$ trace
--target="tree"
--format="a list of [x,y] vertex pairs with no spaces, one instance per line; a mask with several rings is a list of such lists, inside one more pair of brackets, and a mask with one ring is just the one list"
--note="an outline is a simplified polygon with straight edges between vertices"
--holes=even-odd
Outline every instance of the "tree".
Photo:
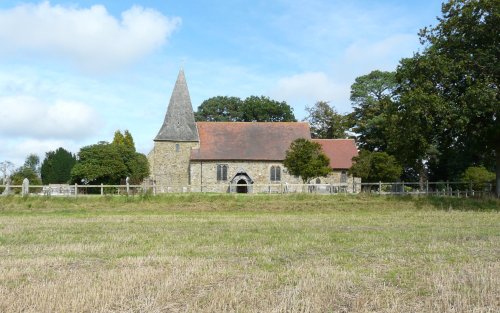
[[32,185],[41,185],[42,183],[38,171],[39,157],[34,154],[29,154],[26,158],[23,166],[18,168],[12,173],[11,177],[13,185],[21,185],[24,179],[27,178]]
[[116,145],[124,145],[125,143],[125,138],[123,134],[122,134],[120,130],[116,130],[114,134],[113,140],[112,143]]
[[284,101],[280,102],[270,99],[264,96],[256,97],[258,96],[250,96],[245,99],[242,109],[242,121],[249,122],[297,122],[293,113],[293,109]]
[[232,121],[230,122],[242,121],[242,114],[241,110],[243,106],[243,102],[240,98],[236,97],[220,96],[216,96],[208,99],[202,102],[202,103],[198,108],[197,112],[195,112],[195,117],[196,121],[214,121],[223,122]]
[[311,128],[311,136],[314,138],[326,139],[347,138],[346,133],[348,130],[348,124],[347,117],[337,113],[335,109],[327,103],[329,102],[319,101],[312,107],[306,107],[306,110],[309,114],[306,119],[309,123]]
[[[443,155],[463,157],[473,164],[488,164],[489,160],[495,159],[496,175],[496,193],[500,196],[500,144],[499,93],[500,73],[498,69],[498,58],[500,51],[498,25],[500,25],[500,7],[497,0],[451,0],[442,5],[442,15],[437,26],[420,30],[420,39],[425,48],[422,53],[417,53],[411,58],[402,60],[397,70],[398,92],[400,99],[397,112],[401,115],[400,127],[407,130],[404,137],[403,147],[408,153],[405,161],[414,161],[424,164],[430,159],[428,152],[434,148],[438,150],[437,156]],[[409,129],[414,140],[405,135]],[[466,168],[468,164],[459,164]],[[455,172],[461,170],[456,167]]]
[[56,184],[69,183],[71,176],[71,171],[76,162],[76,158],[73,154],[61,147],[56,150],[47,152],[45,158],[42,163],[41,168],[41,179],[44,184]]
[[136,151],[135,144],[133,138],[131,134],[128,130],[125,130],[124,133],[124,145],[130,148],[135,152]]
[[489,171],[483,166],[474,166],[466,169],[462,176],[462,182],[469,182],[473,184],[473,188],[477,190],[485,188],[485,183],[492,182],[495,178],[495,173]]
[[119,184],[122,179],[129,177],[132,184],[139,184],[145,177],[149,176],[149,165],[146,156],[140,153],[136,152],[132,134],[126,129],[123,135],[118,129],[114,135],[113,142],[110,144],[106,142],[100,142],[97,144],[81,148],[78,154],[78,160],[71,172],[71,177],[74,182],[90,182],[94,184]]
[[26,158],[24,165],[24,167],[29,168],[34,172],[38,174],[40,173],[40,159],[38,155],[34,154],[29,154]]
[[403,171],[402,166],[398,164],[395,157],[384,152],[373,152],[366,150],[361,150],[358,156],[353,158],[354,162],[350,170],[350,174],[356,177],[360,177],[365,182],[380,182],[378,181],[390,182],[398,180]]
[[389,111],[395,100],[395,90],[397,86],[394,72],[386,72],[375,70],[366,75],[357,77],[351,87],[351,94],[350,99],[352,102],[354,110],[350,117],[350,122],[353,132],[357,134],[357,142],[360,147],[372,151],[383,151],[387,150],[387,137],[388,127],[391,125],[389,117]]
[[311,179],[318,177],[325,177],[331,172],[331,168],[329,166],[329,158],[322,152],[322,148],[320,144],[303,138],[299,138],[292,142],[289,149],[286,152],[286,156],[284,161],[284,165],[292,175],[300,176],[305,184]]
[[217,96],[203,101],[195,114],[196,121],[220,121],[243,122],[287,122],[296,121],[292,108],[285,102],[279,102],[264,96],[250,96],[243,101],[237,97]]
[[121,179],[127,177],[127,168],[115,144],[101,143],[84,147],[81,148],[78,154],[78,160],[77,162],[71,171],[71,178],[73,182],[79,183],[84,182],[94,184],[119,184]]

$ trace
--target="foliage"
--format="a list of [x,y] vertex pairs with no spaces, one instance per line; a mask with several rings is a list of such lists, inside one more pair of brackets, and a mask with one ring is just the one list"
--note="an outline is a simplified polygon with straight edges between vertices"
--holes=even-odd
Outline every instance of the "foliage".
[[136,151],[135,144],[133,138],[131,134],[128,130],[125,130],[124,133],[124,145],[130,148],[135,152]]
[[318,101],[313,107],[306,107],[306,110],[309,114],[306,119],[309,123],[311,128],[311,136],[314,138],[328,139],[347,138],[346,133],[348,129],[347,117],[337,113],[335,109],[326,102],[322,101]]
[[353,158],[354,163],[350,170],[350,174],[356,177],[361,177],[363,182],[377,182],[381,181],[386,182],[392,182],[398,180],[402,172],[402,167],[397,162],[395,157],[384,152],[371,152],[367,150],[362,150],[357,157]]
[[71,171],[71,177],[72,181],[77,183],[104,184],[118,184],[121,178],[125,178],[127,175],[127,168],[123,161],[122,157],[119,152],[117,145],[100,142],[100,143],[80,148],[78,155],[78,160],[77,162]]
[[116,130],[114,134],[114,135],[112,143],[116,145],[123,145],[125,140],[123,135],[120,130]]
[[264,96],[251,96],[242,101],[239,97],[217,96],[203,101],[195,114],[196,121],[220,121],[243,122],[283,122],[296,121],[293,113],[293,109],[285,102],[279,102]]
[[54,184],[69,183],[71,176],[71,171],[76,162],[76,158],[73,154],[61,147],[55,151],[51,151],[47,152],[45,158],[42,163],[41,168],[41,178],[44,184]]
[[21,185],[24,179],[27,178],[31,185],[41,185],[42,183],[39,174],[38,170],[39,158],[36,154],[29,154],[26,158],[24,165],[18,168],[12,173],[11,178],[11,183],[14,185]]
[[[397,70],[398,92],[400,99],[397,109],[400,128],[405,129],[405,135],[393,140],[404,164],[416,168],[428,165],[431,172],[439,172],[441,176],[451,177],[456,176],[472,164],[484,164],[492,167],[496,154],[497,186],[497,193],[500,192],[500,125],[499,112],[500,108],[498,88],[499,84],[498,57],[500,51],[498,25],[500,25],[500,7],[497,0],[456,0],[445,3],[442,8],[442,15],[437,26],[421,30],[420,38],[425,47],[424,51],[416,54],[411,58],[402,60]],[[458,159],[462,160],[447,170],[446,165],[449,161]]]
[[284,165],[292,175],[299,176],[301,177],[304,183],[308,182],[310,179],[322,176],[327,176],[331,171],[328,158],[322,151],[321,144],[301,138],[299,138],[292,143],[286,153],[286,156],[284,161]]
[[84,182],[94,184],[120,184],[121,180],[129,176],[131,184],[140,184],[145,177],[149,176],[149,165],[146,156],[140,153],[136,152],[133,137],[127,129],[123,135],[118,129],[114,135],[113,141],[111,144],[104,142],[82,148],[79,153],[77,162],[71,173],[72,181],[79,183]]
[[195,117],[196,121],[203,121],[234,122],[242,120],[242,112],[240,111],[243,106],[243,102],[240,98],[236,97],[221,96],[217,96],[208,99],[202,102],[202,103],[198,108],[197,112],[195,112]]
[[483,166],[473,166],[466,169],[462,176],[462,182],[470,182],[473,184],[473,188],[477,190],[484,188],[485,184],[494,181],[495,177],[495,173],[489,171]]
[[387,150],[387,133],[391,125],[388,113],[395,100],[395,90],[397,85],[394,72],[386,72],[375,70],[368,74],[356,78],[355,82],[351,85],[351,94],[350,98],[352,102],[354,110],[350,117],[350,124],[353,132],[357,134],[357,142],[360,147],[372,151],[383,151]]
[[296,120],[291,107],[285,101],[279,102],[264,96],[257,97],[256,95],[245,98],[242,110],[242,121],[251,122],[295,122]]
[[25,162],[23,166],[23,167],[28,168],[29,168],[35,173],[39,174],[40,172],[40,159],[38,155],[34,154],[29,154],[26,158]]

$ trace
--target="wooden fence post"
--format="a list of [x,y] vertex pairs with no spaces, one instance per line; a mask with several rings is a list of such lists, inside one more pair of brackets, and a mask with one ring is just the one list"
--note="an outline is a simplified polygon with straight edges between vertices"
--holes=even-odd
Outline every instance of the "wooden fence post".
[[379,181],[379,195],[383,194],[382,193],[382,183],[383,182]]
[[104,195],[104,190],[103,183],[101,183],[101,196]]
[[78,185],[79,184],[75,183],[75,197],[77,197],[78,193]]

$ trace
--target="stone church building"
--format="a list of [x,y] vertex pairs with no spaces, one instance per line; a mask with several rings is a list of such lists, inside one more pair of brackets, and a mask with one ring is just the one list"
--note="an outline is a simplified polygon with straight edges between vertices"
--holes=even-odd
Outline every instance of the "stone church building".
[[[304,122],[195,122],[191,101],[183,70],[180,70],[174,87],[163,124],[154,140],[154,148],[148,155],[151,171],[151,178],[155,183],[159,192],[199,191],[204,192],[274,192],[293,191],[293,184],[302,184],[301,178],[289,174],[283,163],[287,149],[295,139],[304,138],[311,140],[309,124]],[[327,184],[353,192],[354,182],[361,182],[349,176],[347,171],[352,165],[352,158],[358,154],[354,139],[312,139],[321,144],[324,152],[329,158],[332,171],[329,176],[315,179],[310,183],[319,184]]]

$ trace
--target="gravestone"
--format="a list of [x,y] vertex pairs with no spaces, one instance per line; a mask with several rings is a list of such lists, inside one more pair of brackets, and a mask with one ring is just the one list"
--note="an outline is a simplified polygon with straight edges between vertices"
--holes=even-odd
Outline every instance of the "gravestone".
[[10,184],[11,182],[10,177],[7,177],[6,180],[5,186],[6,184],[6,186],[3,192],[2,191],[2,195],[9,195],[11,193],[10,188]]
[[22,183],[22,194],[23,196],[27,196],[29,193],[29,180],[26,178],[25,177]]

